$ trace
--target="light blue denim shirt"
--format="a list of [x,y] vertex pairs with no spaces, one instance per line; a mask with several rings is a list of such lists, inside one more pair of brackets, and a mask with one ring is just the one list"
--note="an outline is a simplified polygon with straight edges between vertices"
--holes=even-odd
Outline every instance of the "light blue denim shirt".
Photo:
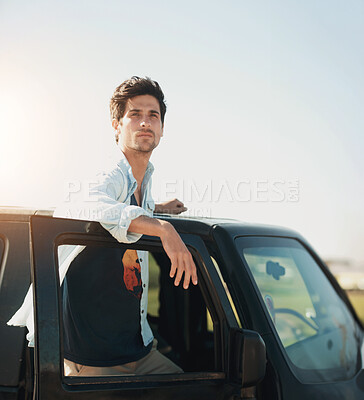
[[[142,201],[141,207],[130,205],[130,198],[137,188],[137,183],[132,173],[131,167],[123,153],[115,168],[103,173],[98,176],[98,182],[90,189],[87,200],[73,201],[67,204],[65,203],[55,211],[54,217],[68,218],[95,221],[99,222],[107,230],[120,242],[125,243],[133,243],[140,239],[141,234],[134,233],[127,231],[132,220],[142,215],[153,217],[154,206],[154,202],[151,195],[151,176],[154,170],[153,166],[149,161],[141,187]],[[141,268],[141,279],[143,287],[140,309],[141,333],[145,347],[153,340],[153,335],[146,318],[147,316],[149,273],[148,264],[148,252],[139,250],[137,252]]]

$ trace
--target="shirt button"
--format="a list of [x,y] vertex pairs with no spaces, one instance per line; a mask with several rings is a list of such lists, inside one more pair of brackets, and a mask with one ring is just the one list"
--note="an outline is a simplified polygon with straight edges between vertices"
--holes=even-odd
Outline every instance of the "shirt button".
[[140,260],[140,262],[144,261],[141,259],[143,258],[138,259]]
[[143,284],[144,289],[146,286],[146,284]]
[[141,312],[143,315],[144,311],[144,310],[142,310]]

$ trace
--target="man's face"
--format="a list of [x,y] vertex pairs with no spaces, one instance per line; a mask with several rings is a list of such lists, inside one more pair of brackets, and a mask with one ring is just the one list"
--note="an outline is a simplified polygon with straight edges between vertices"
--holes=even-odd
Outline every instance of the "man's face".
[[118,145],[122,151],[126,152],[130,150],[149,153],[158,145],[163,134],[163,125],[161,121],[160,107],[158,101],[154,96],[148,95],[139,95],[128,100],[123,118],[119,121],[113,120],[112,125],[117,131],[119,140]]

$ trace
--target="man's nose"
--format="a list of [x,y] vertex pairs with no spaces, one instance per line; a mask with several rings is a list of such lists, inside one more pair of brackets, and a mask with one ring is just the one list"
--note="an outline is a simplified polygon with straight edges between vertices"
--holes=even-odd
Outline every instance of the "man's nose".
[[151,121],[149,116],[144,116],[141,121],[141,126],[145,127],[148,126],[150,127],[151,125]]

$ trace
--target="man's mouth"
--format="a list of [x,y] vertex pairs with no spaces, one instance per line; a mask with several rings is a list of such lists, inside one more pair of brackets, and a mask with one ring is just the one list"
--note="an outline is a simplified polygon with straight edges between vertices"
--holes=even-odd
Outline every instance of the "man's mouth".
[[140,137],[149,137],[153,138],[154,136],[154,132],[152,130],[148,129],[144,130],[142,130],[138,131],[137,135],[135,136]]

